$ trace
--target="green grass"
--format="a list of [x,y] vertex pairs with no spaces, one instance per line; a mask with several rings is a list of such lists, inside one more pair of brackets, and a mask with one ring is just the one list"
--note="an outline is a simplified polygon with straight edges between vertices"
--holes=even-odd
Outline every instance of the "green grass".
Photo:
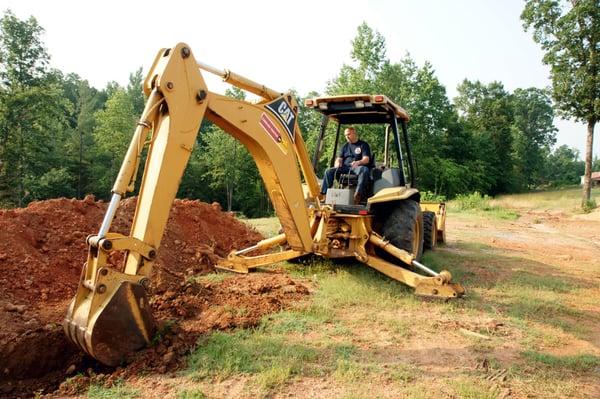
[[188,360],[188,368],[191,373],[203,376],[217,376],[224,378],[237,373],[244,373],[253,374],[265,372],[275,367],[290,368],[290,373],[299,373],[311,362],[315,361],[320,352],[312,346],[298,343],[288,342],[282,337],[265,335],[253,330],[238,330],[231,333],[216,332],[200,343]]
[[[573,186],[556,189],[519,194],[503,195],[497,197],[491,201],[492,205],[496,205],[509,208],[526,208],[530,210],[538,210],[542,209],[580,212],[581,208],[582,188],[578,186]],[[600,201],[600,188],[592,188],[592,200]]]
[[394,319],[385,320],[386,325],[394,335],[400,338],[409,338],[412,334],[412,321],[408,320],[393,318]]
[[285,334],[269,332],[259,328],[254,330],[237,330],[229,333],[221,332],[214,332],[204,340],[199,342],[197,347],[188,359],[188,366],[187,373],[195,379],[200,380],[207,377],[215,377],[219,379],[224,379],[236,374],[244,374],[253,376],[256,383],[263,388],[270,389],[283,384],[292,376],[297,375],[311,376],[334,370],[338,359],[348,359],[356,349],[352,344],[324,340],[312,342],[291,339]]
[[591,332],[589,327],[583,320],[596,321],[600,319],[590,312],[585,312],[571,305],[573,296],[588,284],[568,275],[552,275],[560,270],[553,266],[513,256],[503,256],[501,252],[483,244],[469,243],[454,243],[452,251],[448,251],[442,247],[436,251],[427,253],[422,262],[436,270],[446,268],[452,273],[453,279],[466,287],[468,296],[464,300],[447,304],[447,308],[456,312],[468,311],[472,314],[483,312],[494,318],[504,318],[508,323],[521,331],[523,335],[520,342],[524,349],[537,349],[541,347],[556,347],[565,336],[586,339]]
[[582,211],[585,213],[589,213],[593,211],[593,210],[597,208],[597,204],[594,198],[589,200],[585,201],[582,206]]
[[390,378],[391,381],[397,382],[403,385],[409,383],[413,382],[419,376],[419,372],[418,368],[409,364],[401,363],[399,364],[394,364],[390,369],[385,372],[385,375]]
[[473,212],[485,215],[485,216],[497,219],[515,220],[520,216],[516,211],[497,205],[492,205],[492,198],[486,195],[482,195],[478,192],[474,192],[476,193],[459,195],[453,200],[448,203],[448,210],[454,212],[473,213]]
[[[216,332],[200,342],[188,360],[188,375],[197,382],[207,378],[225,379],[235,375],[250,375],[253,386],[258,386],[262,392],[269,392],[287,383],[296,376],[330,375],[336,380],[348,385],[380,374],[384,371],[370,355],[357,350],[355,345],[345,340],[351,337],[354,326],[338,319],[336,315],[342,309],[353,307],[363,309],[365,314],[384,310],[393,311],[416,300],[406,287],[362,265],[350,264],[331,266],[330,262],[314,262],[301,275],[308,275],[317,282],[319,289],[311,298],[311,303],[265,316],[256,329],[230,332]],[[402,382],[414,379],[414,368],[401,366],[392,372],[386,369],[385,374],[394,381]],[[381,322],[399,337],[407,337],[410,332],[410,324],[400,319]],[[311,333],[311,341],[303,340],[303,335]],[[299,270],[305,267],[293,265],[292,268]]]
[[323,324],[331,320],[332,314],[324,309],[316,306],[312,306],[302,310],[285,310],[266,317],[261,320],[260,328],[265,332],[278,334],[295,333],[306,333]]
[[268,368],[259,372],[255,379],[258,385],[265,390],[269,391],[273,389],[281,386],[285,384],[286,382],[293,374],[292,367],[286,366],[277,365],[270,368]]
[[383,371],[381,365],[371,362],[366,362],[362,359],[344,359],[342,358],[337,360],[336,367],[333,376],[335,380],[347,383],[354,383],[371,379],[375,375],[380,375]]
[[548,348],[558,347],[562,344],[563,340],[562,334],[558,334],[555,329],[551,329],[548,331],[537,328],[535,323],[531,323],[523,320],[513,320],[513,324],[518,328],[522,330],[525,334],[524,338],[520,341],[522,348],[529,350],[533,350],[541,347]]
[[368,308],[374,311],[396,308],[400,303],[408,305],[412,300],[407,294],[413,291],[406,286],[379,273],[362,264],[352,263],[339,268],[333,269],[326,273],[316,276],[320,288],[314,297],[314,304],[323,308],[332,310],[347,307],[353,307]]
[[[452,252],[442,246],[434,251],[429,251],[424,254],[422,261],[425,265],[438,272],[445,270],[449,271],[452,275],[453,281],[457,281],[466,286],[489,286],[490,282],[483,279],[481,275],[476,272],[481,268],[493,270],[496,268],[491,265],[497,261],[499,257],[494,249],[486,245],[478,243],[466,243],[462,242],[453,244]],[[515,262],[512,259],[506,262]]]
[[91,385],[88,390],[88,398],[93,399],[126,399],[133,398],[142,397],[140,391],[136,389],[126,386],[120,381],[110,387],[106,387],[98,385]]
[[240,219],[244,222],[254,228],[258,231],[265,237],[270,237],[274,236],[278,234],[281,227],[280,223],[277,217],[268,217],[266,218],[242,219]]
[[600,357],[595,355],[587,354],[583,354],[568,356],[558,356],[542,353],[535,351],[526,351],[521,354],[527,361],[531,361],[561,373],[584,373],[598,370],[600,366]]
[[182,390],[178,392],[177,393],[176,398],[179,399],[206,399],[207,397],[201,390],[197,389],[191,389],[187,390]]
[[571,281],[568,277],[535,274],[527,271],[517,271],[512,274],[509,281],[504,282],[505,285],[509,285],[540,290],[545,290],[560,293],[568,293],[577,288],[577,285]]
[[469,379],[465,377],[449,382],[454,388],[459,398],[464,399],[494,399],[498,397],[498,388],[486,382],[482,382],[481,380]]
[[208,274],[197,276],[193,276],[189,278],[193,280],[193,281],[200,282],[220,283],[221,282],[229,277],[233,275],[230,273],[213,272]]

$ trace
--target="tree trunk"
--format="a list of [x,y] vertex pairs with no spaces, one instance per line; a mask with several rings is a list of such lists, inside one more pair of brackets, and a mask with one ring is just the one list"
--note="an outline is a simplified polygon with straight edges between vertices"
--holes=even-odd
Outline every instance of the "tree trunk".
[[83,131],[78,128],[79,132],[79,153],[78,174],[78,180],[77,197],[78,199],[82,199],[82,177],[83,161],[82,163],[83,157]]
[[232,210],[233,190],[234,189],[232,184],[228,183],[227,182],[226,186],[227,210],[229,212],[233,211]]
[[19,123],[17,131],[18,130],[19,139],[20,146],[18,156],[18,199],[17,204],[20,209],[23,205],[24,193],[25,189],[24,188],[24,157],[23,155],[25,150],[24,147],[23,129]]
[[585,167],[583,187],[582,207],[585,207],[591,198],[591,184],[592,162],[593,142],[594,128],[596,122],[593,120],[589,120],[587,127],[586,152],[585,159]]

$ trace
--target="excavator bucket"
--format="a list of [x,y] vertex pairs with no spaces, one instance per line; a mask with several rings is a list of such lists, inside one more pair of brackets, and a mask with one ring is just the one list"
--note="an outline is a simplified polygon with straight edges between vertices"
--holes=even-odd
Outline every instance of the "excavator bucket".
[[75,344],[102,363],[111,366],[117,366],[123,363],[128,354],[140,349],[150,343],[155,331],[155,324],[151,312],[145,289],[142,285],[123,280],[113,294],[103,293],[100,294],[108,296],[100,306],[94,306],[91,312],[93,299],[98,293],[92,292],[75,307],[77,297],[70,305],[63,325],[67,336]]

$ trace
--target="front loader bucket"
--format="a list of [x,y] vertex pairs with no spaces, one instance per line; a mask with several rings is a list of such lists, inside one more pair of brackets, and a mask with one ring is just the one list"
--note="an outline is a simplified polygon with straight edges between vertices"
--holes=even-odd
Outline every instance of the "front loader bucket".
[[[75,308],[76,299],[71,303],[63,324],[66,334],[71,341],[99,361],[110,366],[118,366],[124,362],[128,354],[140,349],[151,342],[155,329],[155,325],[151,312],[145,289],[142,285],[135,283],[122,281],[112,295],[105,293],[101,294],[92,292]],[[104,295],[109,297],[91,310],[95,295]]]

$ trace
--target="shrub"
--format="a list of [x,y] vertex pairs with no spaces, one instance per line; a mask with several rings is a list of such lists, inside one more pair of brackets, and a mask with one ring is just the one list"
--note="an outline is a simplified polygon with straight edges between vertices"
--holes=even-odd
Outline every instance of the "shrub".
[[597,205],[594,199],[590,199],[590,200],[585,201],[582,205],[583,212],[588,213],[589,213],[597,207]]
[[421,201],[428,202],[444,202],[447,200],[446,196],[440,194],[436,194],[429,191],[422,191],[420,192],[421,196]]
[[482,195],[477,191],[471,194],[460,194],[455,198],[455,202],[459,210],[481,210],[486,211],[491,210],[490,202],[491,198],[487,195]]

